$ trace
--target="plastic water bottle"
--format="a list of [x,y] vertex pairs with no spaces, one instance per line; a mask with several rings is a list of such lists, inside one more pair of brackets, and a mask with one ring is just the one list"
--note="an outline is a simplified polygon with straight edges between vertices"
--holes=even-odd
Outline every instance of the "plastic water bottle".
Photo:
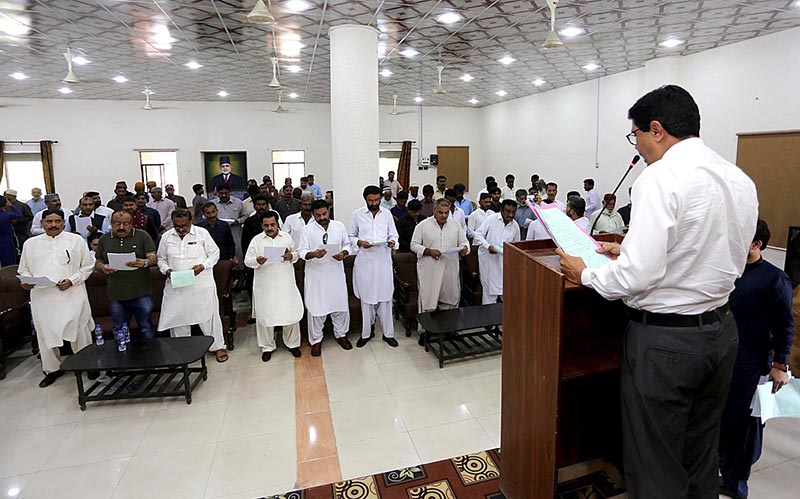
[[124,322],[121,331],[123,332],[125,340],[125,344],[130,343],[130,331],[126,322]]
[[104,340],[102,327],[98,324],[96,324],[95,331],[95,335],[96,343],[99,347],[100,346],[104,344]]
[[118,351],[122,352],[126,351],[127,347],[123,330],[121,329],[115,332],[116,341],[118,346]]

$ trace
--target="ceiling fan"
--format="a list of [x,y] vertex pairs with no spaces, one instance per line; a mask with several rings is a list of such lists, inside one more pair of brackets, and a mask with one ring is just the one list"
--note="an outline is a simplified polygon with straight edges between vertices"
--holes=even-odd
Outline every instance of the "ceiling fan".
[[407,114],[414,114],[417,112],[415,111],[399,111],[397,107],[397,102],[398,96],[399,95],[395,94],[391,97],[393,97],[393,106],[391,111],[389,114],[394,116],[398,115]]
[[447,94],[447,90],[443,87],[442,82],[442,75],[444,68],[444,66],[440,61],[437,66],[438,78],[438,84],[433,93],[440,94]]
[[276,108],[271,112],[273,112],[281,114],[288,113],[292,113],[297,111],[297,109],[285,108],[283,107],[282,102],[283,90],[281,89],[282,90],[278,90],[278,104]]
[[551,28],[543,44],[542,43],[542,48],[546,48],[546,49],[563,47],[564,43],[560,39],[558,35],[555,30],[555,25],[556,15],[555,13],[559,0],[547,0],[551,15]]
[[67,83],[80,83],[80,81],[74,73],[73,69],[74,54],[68,45],[66,53],[63,54],[67,62],[67,66],[68,72],[64,78],[63,78],[62,82]]

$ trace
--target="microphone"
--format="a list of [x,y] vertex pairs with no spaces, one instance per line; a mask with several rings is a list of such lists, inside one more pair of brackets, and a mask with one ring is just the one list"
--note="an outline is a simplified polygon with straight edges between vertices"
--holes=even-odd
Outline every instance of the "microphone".
[[[637,153],[632,159],[628,166],[628,168],[615,188],[612,192],[614,196],[629,173],[640,160],[640,157]],[[598,215],[591,227],[589,234],[591,236],[599,219],[601,214],[605,210],[609,200],[605,200],[602,207],[600,211],[600,215]]]

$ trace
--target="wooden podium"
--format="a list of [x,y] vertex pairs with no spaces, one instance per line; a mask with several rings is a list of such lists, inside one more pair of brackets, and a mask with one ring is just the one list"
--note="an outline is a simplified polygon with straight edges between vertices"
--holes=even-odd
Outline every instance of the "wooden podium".
[[[504,307],[502,368],[501,489],[507,499],[553,499],[556,493],[558,469],[598,458],[606,458],[613,462],[621,461],[619,382],[622,342],[627,320],[623,303],[605,301],[595,291],[568,282],[560,271],[559,257],[555,254],[552,240],[506,244],[504,248]],[[598,240],[621,241],[621,236],[596,236]]]

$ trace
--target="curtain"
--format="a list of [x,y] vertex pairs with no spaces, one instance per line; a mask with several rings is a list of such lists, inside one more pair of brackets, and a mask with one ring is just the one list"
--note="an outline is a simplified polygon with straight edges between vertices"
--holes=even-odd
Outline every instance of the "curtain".
[[5,143],[4,141],[0,141],[0,180],[1,182],[4,174],[5,165],[4,148]]
[[55,183],[53,159],[52,145],[53,141],[42,140],[44,141],[40,141],[40,149],[46,193],[55,193]]
[[401,153],[399,160],[398,169],[397,180],[407,193],[410,189],[410,170],[412,149],[411,151],[412,141],[403,141]]

